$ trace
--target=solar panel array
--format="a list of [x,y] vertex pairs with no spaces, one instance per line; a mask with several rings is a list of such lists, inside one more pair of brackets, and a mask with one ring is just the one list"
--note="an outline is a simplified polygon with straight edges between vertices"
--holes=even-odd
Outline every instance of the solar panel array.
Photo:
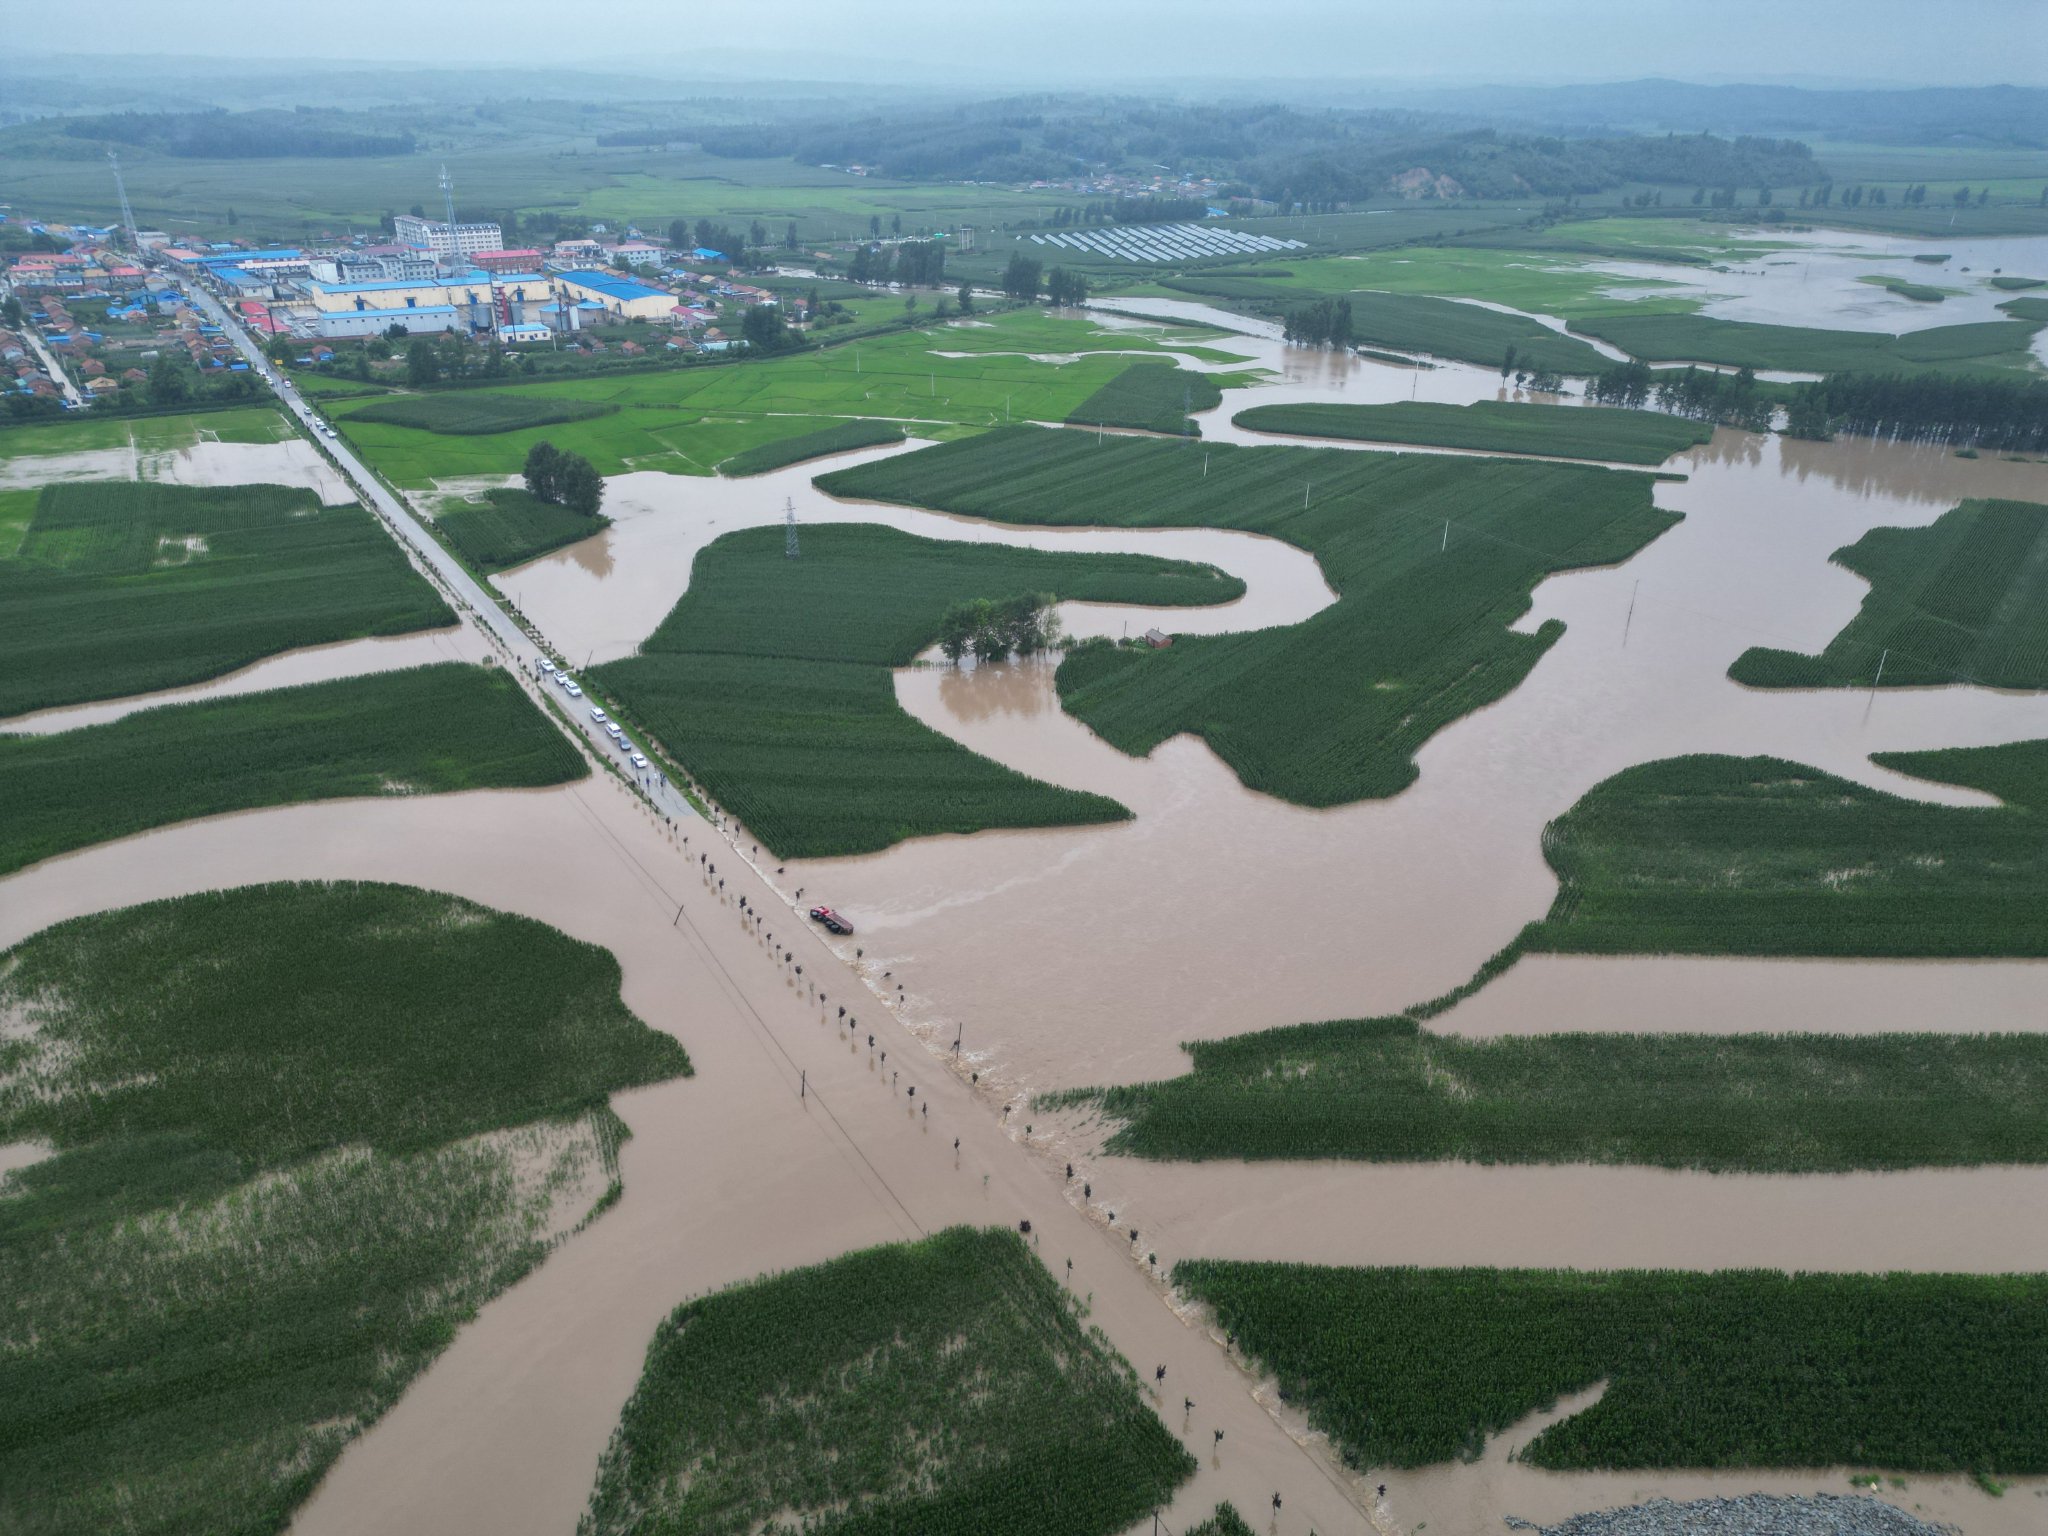
[[1180,224],[1103,228],[1030,236],[1033,244],[1076,250],[1134,262],[1151,263],[1172,262],[1305,248],[1305,242],[1247,233],[1205,224],[1184,223]]

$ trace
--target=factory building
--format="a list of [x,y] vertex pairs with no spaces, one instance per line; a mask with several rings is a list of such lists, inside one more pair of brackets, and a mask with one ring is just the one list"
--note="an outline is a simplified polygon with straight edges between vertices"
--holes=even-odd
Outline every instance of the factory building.
[[612,272],[579,270],[560,273],[555,279],[564,297],[582,303],[595,302],[613,319],[668,320],[675,305],[675,295]]
[[467,330],[469,325],[450,305],[428,305],[402,308],[380,308],[316,313],[311,319],[311,333],[322,338],[368,337],[385,334],[393,324],[402,325],[410,334]]
[[393,223],[394,238],[400,243],[425,250],[439,258],[471,257],[480,252],[502,251],[504,243],[501,227],[497,222],[463,223],[451,224],[407,214],[395,216]]

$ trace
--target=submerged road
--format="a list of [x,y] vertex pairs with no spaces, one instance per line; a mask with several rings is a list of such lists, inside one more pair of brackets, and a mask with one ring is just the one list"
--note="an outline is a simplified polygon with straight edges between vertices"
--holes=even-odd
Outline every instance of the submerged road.
[[[237,318],[210,294],[187,284],[182,291],[229,337],[251,367],[311,437],[330,456],[352,488],[421,564],[427,567],[470,616],[540,689],[543,679],[541,663],[548,659],[499,602],[384,484],[341,438],[323,433],[318,410],[301,397]],[[633,780],[661,814],[678,820],[695,819],[697,814],[681,791],[659,772],[636,773],[592,714],[590,700],[563,696],[557,700],[570,720],[601,756],[613,761]]]

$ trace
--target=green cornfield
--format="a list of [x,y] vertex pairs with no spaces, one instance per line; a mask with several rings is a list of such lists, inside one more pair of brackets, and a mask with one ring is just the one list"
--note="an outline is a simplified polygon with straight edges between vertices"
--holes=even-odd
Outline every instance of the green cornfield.
[[2048,955],[2048,819],[2048,740],[2002,746],[1874,755],[1873,762],[1901,773],[1990,792],[2004,803],[1990,808],[1949,807],[1912,801],[1780,759],[1695,755],[1639,765],[1598,784],[1544,831],[1544,853],[1561,882],[1551,910],[1522,936],[1530,950],[1620,953],[1975,957]]
[[1356,1468],[1407,1467],[1477,1456],[1487,1438],[1568,1394],[1607,1384],[1598,1402],[1546,1429],[1520,1451],[1520,1460],[1545,1468],[1872,1467],[1901,1471],[2048,1472],[2048,1276],[1635,1271],[1595,1273],[1494,1269],[1324,1268],[1306,1265],[1192,1260],[1174,1266],[1174,1284],[1207,1305]]
[[1354,440],[1432,445],[1484,451],[1653,465],[1711,438],[1712,424],[1657,412],[1594,406],[1566,406],[1516,402],[1483,401],[1463,406],[1422,402],[1363,406],[1312,403],[1252,407],[1233,417],[1236,426],[1262,432]]
[[661,1325],[601,1466],[579,1536],[876,1536],[909,1531],[928,1536],[1112,1536],[1141,1520],[1195,1470],[1194,1460],[1143,1401],[1134,1372],[1097,1329],[1083,1327],[1074,1304],[1015,1233],[952,1228],[918,1242],[868,1249],[684,1304]]
[[440,394],[406,395],[382,399],[349,413],[347,420],[421,429],[445,435],[484,435],[589,419],[615,412],[619,406],[605,402],[548,396],[535,392],[501,393],[467,390]]
[[1875,528],[1833,556],[1834,561],[1872,583],[1860,610],[1818,657],[1759,647],[1744,652],[1728,670],[1732,679],[1750,686],[1783,688],[1975,685],[2019,689],[2048,688],[2048,584],[2039,575],[2048,564],[2048,506],[2008,500],[1969,500],[1922,528]]
[[55,1154],[0,1181],[0,1529],[69,1536],[124,1530],[142,1536],[263,1536],[282,1530],[345,1445],[376,1420],[479,1307],[527,1271],[617,1183],[614,1154],[625,1129],[605,1105],[614,1090],[688,1074],[686,1053],[624,1008],[614,957],[545,926],[438,893],[391,885],[292,884],[235,888],[79,918],[36,934],[0,959],[0,1006],[14,1022],[0,1046],[0,1142],[42,1140]]
[[719,473],[732,477],[754,476],[807,460],[856,449],[903,442],[904,428],[891,422],[851,418],[802,435],[764,443],[742,451],[718,463]]
[[1727,367],[1812,372],[1910,372],[1930,369],[2026,368],[2038,323],[2020,319],[1971,323],[1911,331],[1895,336],[1880,332],[1807,328],[1728,320],[1695,314],[1634,314],[1623,311],[1576,317],[1569,322],[1572,330],[1601,339],[1643,361],[1708,363]]
[[1067,418],[1069,424],[1134,429],[1180,436],[1196,436],[1199,430],[1190,413],[1215,409],[1222,401],[1222,390],[1211,375],[1183,369],[1169,361],[1148,360],[1131,365],[1083,401]]
[[600,532],[611,525],[610,518],[585,516],[555,503],[545,502],[519,486],[487,490],[482,502],[456,502],[435,513],[434,524],[469,565],[486,573],[509,569]]
[[800,559],[785,559],[783,529],[771,526],[726,535],[699,552],[687,592],[635,657],[599,666],[590,676],[723,806],[780,857],[817,857],[876,850],[910,837],[987,828],[1085,824],[1126,818],[1129,812],[1111,799],[1042,783],[974,753],[912,719],[896,702],[891,669],[907,665],[937,638],[943,613],[954,602],[1049,590],[1073,599],[1161,604],[1225,603],[1243,594],[1242,583],[1211,568],[1133,555],[1064,555],[989,544],[941,543],[870,525],[805,527]]
[[491,787],[530,787],[568,782],[588,774],[586,761],[503,671],[459,663],[444,664],[144,710],[106,724],[46,735],[0,735],[0,800],[9,810],[0,821],[0,875],[60,853],[172,823],[239,810],[351,796],[403,795]]
[[86,481],[45,486],[15,556],[0,560],[0,647],[9,663],[0,673],[0,717],[201,682],[295,647],[451,625],[455,617],[371,516],[357,506],[323,508],[309,490],[266,485],[198,488],[147,482]]
[[1786,1173],[2048,1162],[2048,1120],[2038,1109],[2048,1091],[2048,1035],[1938,1032],[1862,1035],[1568,1033],[1473,1040],[1431,1034],[1406,1017],[1304,1024],[1187,1046],[1193,1070],[1162,1082],[1054,1095],[1048,1104],[1096,1103],[1119,1126],[1106,1151],[1162,1159],[1298,1159],[1633,1164],[1725,1172]]
[[1061,664],[1058,681],[1064,706],[1117,748],[1140,755],[1181,731],[1201,734],[1249,787],[1305,805],[1326,806],[1397,793],[1415,779],[1413,753],[1441,727],[1511,691],[1563,631],[1555,621],[1528,635],[1510,632],[1536,582],[1556,571],[1623,561],[1678,520],[1651,505],[1651,476],[1587,466],[1280,446],[1203,446],[1019,427],[825,474],[816,483],[833,494],[924,506],[1016,524],[1220,527],[1271,535],[1314,554],[1340,600],[1301,624],[1231,635],[1183,637],[1167,650],[1080,647]]

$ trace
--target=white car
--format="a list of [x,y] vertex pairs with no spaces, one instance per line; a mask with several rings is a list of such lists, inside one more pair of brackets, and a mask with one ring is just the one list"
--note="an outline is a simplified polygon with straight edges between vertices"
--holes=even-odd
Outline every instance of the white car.
[[559,670],[554,676],[554,681],[566,691],[574,685],[573,678],[564,670]]
[[601,725],[607,723],[608,717],[601,707],[592,706],[590,710],[590,718]]
[[636,751],[630,754],[630,760],[635,769],[641,771],[646,771],[650,766],[647,757]]
[[554,675],[558,670],[552,662],[543,658],[538,663],[539,672],[541,676],[546,677]]
[[572,698],[578,698],[582,697],[582,691],[579,685],[572,682],[565,684],[565,690],[568,696]]
[[623,743],[624,739],[623,734],[616,723],[606,723],[604,727],[605,732],[614,742]]

